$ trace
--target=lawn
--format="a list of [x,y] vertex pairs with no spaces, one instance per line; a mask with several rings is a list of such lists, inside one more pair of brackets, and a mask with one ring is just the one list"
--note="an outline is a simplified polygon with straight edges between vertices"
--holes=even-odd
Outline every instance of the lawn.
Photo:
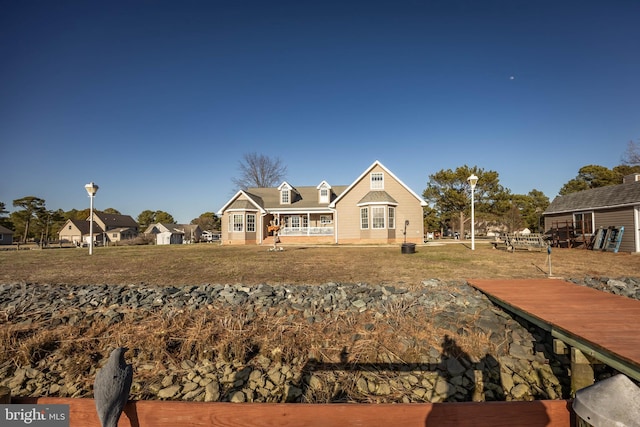
[[[456,243],[419,245],[414,254],[402,254],[399,246],[285,246],[282,252],[270,252],[266,246],[221,246],[212,244],[157,246],[129,246],[96,248],[90,257],[87,249],[72,248],[38,250],[0,251],[0,283],[125,284],[141,283],[167,285],[214,283],[275,284],[317,284],[329,282],[416,285],[427,278],[452,279],[485,278],[544,278],[549,272],[547,251],[518,251],[512,253],[478,242],[475,251],[471,251],[468,244]],[[551,254],[552,276],[565,278],[602,277],[640,277],[640,257],[634,254],[602,252],[578,249],[553,249]]]

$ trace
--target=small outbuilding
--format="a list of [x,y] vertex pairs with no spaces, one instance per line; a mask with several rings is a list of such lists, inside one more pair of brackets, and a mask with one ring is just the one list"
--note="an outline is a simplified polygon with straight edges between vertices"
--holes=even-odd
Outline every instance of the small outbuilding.
[[619,252],[640,252],[640,174],[633,174],[624,178],[623,184],[601,187],[556,197],[543,214],[546,233],[552,234],[559,230],[566,236],[571,235],[576,243],[589,245],[600,228],[605,229],[613,226],[618,230],[623,230],[619,246]]
[[11,230],[1,225],[0,226],[0,245],[11,245],[13,242],[13,238],[14,232]]

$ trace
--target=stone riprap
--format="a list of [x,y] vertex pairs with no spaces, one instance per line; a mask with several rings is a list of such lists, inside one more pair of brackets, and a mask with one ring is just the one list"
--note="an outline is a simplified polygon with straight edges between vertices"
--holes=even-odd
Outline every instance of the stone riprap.
[[[401,286],[331,283],[319,285],[222,285],[212,284],[163,287],[147,285],[92,285],[80,286],[18,283],[0,285],[0,322],[18,327],[41,324],[50,328],[96,321],[109,325],[149,316],[170,315],[179,311],[195,312],[217,306],[231,307],[242,312],[248,321],[262,311],[275,308],[282,319],[301,315],[308,323],[321,322],[324,318],[367,313],[384,320],[390,306],[401,307],[405,316],[429,316],[430,326],[440,331],[451,331],[451,336],[443,333],[440,347],[419,343],[412,336],[400,337],[400,342],[419,347],[421,352],[412,361],[382,359],[372,363],[360,363],[347,357],[339,363],[327,363],[309,354],[302,354],[286,364],[276,355],[257,352],[247,359],[226,361],[224,357],[172,360],[160,367],[157,363],[137,362],[136,353],[146,351],[142,342],[128,361],[134,365],[133,399],[162,399],[196,401],[261,402],[423,402],[554,399],[568,397],[567,358],[553,354],[550,337],[530,326],[525,327],[464,282],[429,279],[416,286]],[[70,359],[55,349],[42,349],[44,356],[29,365],[22,365],[9,358],[0,365],[0,384],[10,387],[14,396],[92,397],[91,384],[97,365],[80,375]],[[572,282],[634,297],[638,296],[640,281],[636,279],[600,279],[586,278]],[[489,338],[475,353],[483,356],[469,356],[450,338],[461,334],[478,334]],[[115,342],[94,344],[93,351],[103,353]],[[353,343],[360,338],[354,333]]]

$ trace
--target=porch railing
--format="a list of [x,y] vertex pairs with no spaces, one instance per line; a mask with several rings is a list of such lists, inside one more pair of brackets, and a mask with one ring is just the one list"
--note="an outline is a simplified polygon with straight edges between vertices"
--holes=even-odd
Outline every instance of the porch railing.
[[280,235],[283,236],[322,236],[333,235],[334,229],[332,226],[326,226],[324,227],[284,227],[280,229]]

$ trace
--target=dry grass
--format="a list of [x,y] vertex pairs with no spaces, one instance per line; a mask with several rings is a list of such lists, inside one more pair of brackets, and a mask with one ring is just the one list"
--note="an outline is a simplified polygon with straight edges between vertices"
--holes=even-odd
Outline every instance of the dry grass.
[[[547,252],[521,251],[513,253],[492,249],[489,244],[479,243],[473,252],[464,244],[451,244],[418,246],[415,254],[402,254],[398,246],[359,247],[355,246],[285,246],[284,252],[269,252],[265,246],[220,246],[207,244],[193,245],[96,248],[93,256],[89,256],[86,249],[61,249],[0,252],[0,283],[129,284],[141,283],[167,285],[215,283],[274,284],[316,284],[330,282],[354,283],[358,282],[414,285],[427,278],[452,279],[485,278],[530,278],[543,277],[548,273]],[[640,258],[635,254],[599,252],[577,249],[554,249],[552,253],[552,271],[554,276],[565,277],[603,276],[618,277],[625,276],[640,277]]]

